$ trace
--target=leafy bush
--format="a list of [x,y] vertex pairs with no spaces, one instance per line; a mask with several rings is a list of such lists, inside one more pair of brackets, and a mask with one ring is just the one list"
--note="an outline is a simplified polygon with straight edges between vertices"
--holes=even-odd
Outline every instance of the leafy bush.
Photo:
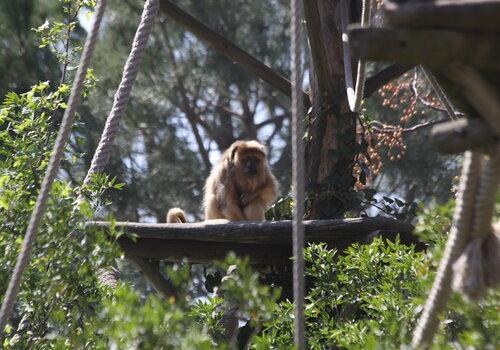
[[[103,232],[94,232],[82,224],[97,208],[105,204],[96,200],[106,189],[122,187],[103,176],[96,176],[90,188],[72,188],[63,180],[56,181],[29,268],[24,278],[14,315],[6,329],[7,335],[3,345],[7,349],[93,348],[190,349],[230,348],[221,323],[225,310],[234,306],[244,322],[248,322],[251,331],[250,346],[255,349],[290,348],[293,342],[293,304],[288,300],[277,301],[279,292],[259,283],[259,276],[249,268],[248,263],[231,256],[220,267],[226,270],[230,265],[233,272],[224,278],[214,294],[195,301],[189,293],[191,274],[188,264],[175,265],[166,272],[178,286],[180,297],[164,301],[153,295],[142,295],[126,281],[113,291],[100,285],[96,275],[99,268],[111,266],[120,254]],[[428,252],[419,252],[400,243],[376,239],[369,245],[354,244],[341,254],[321,244],[310,245],[305,251],[309,290],[306,302],[307,341],[311,349],[335,347],[350,349],[399,348],[409,343],[411,332],[421,311],[446,239],[442,233],[449,229],[452,204],[441,207],[436,206],[422,210],[417,231],[428,244]],[[67,96],[67,87],[63,85],[52,92],[48,83],[41,83],[24,95],[8,94],[0,112],[0,184],[0,281],[0,293],[4,292],[14,264],[55,136],[51,128],[52,112],[60,107]],[[499,343],[499,317],[496,309],[500,300],[500,293],[492,293],[480,304],[467,303],[457,295],[453,296],[437,337],[436,348],[470,347],[480,349],[495,348]],[[79,193],[85,193],[94,201],[83,201],[75,211],[75,201]],[[284,200],[281,211],[288,212],[291,204]]]

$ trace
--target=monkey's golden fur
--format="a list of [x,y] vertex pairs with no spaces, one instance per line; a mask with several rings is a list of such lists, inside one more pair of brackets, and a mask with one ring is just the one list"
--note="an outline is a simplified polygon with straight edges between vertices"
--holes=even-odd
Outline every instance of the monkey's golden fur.
[[252,221],[265,220],[265,212],[278,196],[278,184],[269,167],[264,146],[254,140],[252,141],[236,141],[224,152],[219,162],[212,170],[206,182],[204,198],[205,220],[222,219],[233,221],[241,221],[248,220]]
[[[205,184],[205,191],[203,203],[206,221],[210,223],[223,223],[227,221],[258,221],[265,220],[265,213],[268,208],[276,199],[278,195],[278,184],[268,165],[265,148],[258,141],[236,141],[224,152],[219,162],[212,170]],[[182,223],[186,222],[185,212],[178,208],[171,208],[167,215],[167,223]]]

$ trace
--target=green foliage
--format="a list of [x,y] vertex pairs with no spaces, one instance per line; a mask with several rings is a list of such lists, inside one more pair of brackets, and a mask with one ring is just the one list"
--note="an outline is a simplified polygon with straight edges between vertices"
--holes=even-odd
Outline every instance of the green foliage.
[[[307,265],[306,273],[312,286],[306,299],[306,319],[309,347],[316,349],[328,348],[335,345],[344,348],[366,348],[370,334],[377,334],[377,338],[388,339],[388,344],[401,345],[400,336],[408,332],[415,318],[411,297],[423,294],[423,286],[421,282],[424,255],[415,253],[413,248],[402,245],[399,241],[393,242],[377,239],[370,245],[353,245],[346,250],[343,255],[338,255],[323,244],[313,244],[305,250],[305,258]],[[291,304],[284,303],[280,312],[281,317],[268,325],[261,339],[262,343],[271,346],[284,347],[291,346]]]
[[121,349],[212,349],[215,344],[202,323],[197,322],[202,316],[214,312],[213,304],[199,302],[193,306],[190,312],[172,300],[167,302],[153,295],[144,300],[136,291],[126,286],[121,286],[114,291],[114,297],[105,301],[103,310],[97,323],[99,331],[106,336],[108,345]]
[[[76,63],[82,47],[73,42],[72,37],[78,25],[77,18],[82,8],[86,7],[92,9],[97,2],[93,0],[58,0],[62,8],[63,16],[62,20],[46,20],[42,25],[31,29],[39,36],[39,48],[49,47],[51,51],[57,59],[63,66],[63,70],[66,70],[70,63]],[[65,78],[65,71],[62,77]]]
[[[12,320],[13,325],[22,321],[23,328],[8,326],[8,337],[2,345],[7,348],[51,347],[55,340],[62,337],[66,342],[85,334],[90,322],[88,315],[93,314],[101,296],[94,271],[103,266],[109,266],[116,255],[116,250],[103,234],[84,228],[83,223],[101,203],[100,201],[89,202],[84,199],[77,208],[75,204],[79,193],[102,193],[109,188],[121,186],[101,176],[94,178],[95,183],[85,188],[72,188],[66,181],[55,180],[47,208],[34,249],[29,269],[25,273]],[[0,111],[0,237],[0,294],[4,294],[7,286],[48,161],[55,137],[51,124],[56,110],[65,107],[65,100],[68,95],[68,85],[62,85],[52,91],[48,83],[40,83],[24,94],[11,93],[7,95]]]
[[[288,348],[292,347],[293,305],[287,300],[278,301],[279,291],[259,284],[259,275],[251,270],[247,261],[231,256],[218,267],[229,272],[222,279],[213,277],[211,288],[216,294],[194,301],[189,291],[192,276],[189,264],[176,264],[166,270],[170,278],[177,286],[179,297],[162,300],[153,295],[143,295],[126,283],[111,291],[99,284],[95,275],[98,269],[112,265],[119,253],[102,232],[94,232],[83,226],[84,219],[89,218],[96,209],[108,204],[104,195],[108,188],[120,189],[122,185],[102,175],[95,175],[89,188],[73,188],[61,180],[56,181],[30,266],[24,278],[20,295],[3,346],[8,349],[91,348],[139,348],[192,349],[229,348],[221,321],[225,310],[234,306],[253,331],[250,341],[253,349]],[[413,247],[378,239],[369,245],[352,245],[341,255],[322,244],[312,245],[306,249],[307,275],[310,287],[306,302],[307,337],[310,348],[319,349],[334,346],[350,349],[398,348],[407,344],[434,274],[445,240],[442,233],[449,228],[452,204],[423,209],[417,231],[429,246],[429,253],[415,252]],[[4,292],[14,264],[54,138],[50,125],[51,112],[63,106],[68,87],[64,85],[52,92],[48,83],[41,83],[25,94],[9,94],[1,108],[0,179],[0,251],[0,293]],[[491,293],[484,303],[469,304],[456,295],[452,299],[437,338],[436,348],[451,348],[453,343],[480,349],[493,348],[499,341],[499,319],[496,310],[500,297],[498,293]],[[294,207],[287,198],[276,204],[282,207],[273,215],[286,215]],[[82,201],[75,212],[75,199],[80,192],[92,201]]]
[[287,195],[279,198],[271,207],[266,213],[266,220],[291,220],[293,216],[294,204],[293,199],[291,195]]
[[[412,331],[419,316],[437,267],[446,238],[443,234],[449,228],[453,205],[441,206],[432,205],[421,213],[417,231],[429,245],[429,253],[416,252],[413,247],[405,246],[398,241],[392,242],[377,238],[369,245],[354,244],[340,255],[323,244],[313,244],[305,250],[306,272],[310,287],[306,300],[306,329],[308,345],[312,349],[321,349],[335,347],[350,349],[397,349],[409,344]],[[500,320],[497,309],[500,298],[500,293],[493,292],[480,304],[467,302],[455,294],[449,304],[439,331],[434,349],[451,349],[458,348],[492,349],[500,343]],[[293,306],[288,300],[278,304],[274,319],[264,325],[264,331],[255,341],[255,349],[292,348]]]

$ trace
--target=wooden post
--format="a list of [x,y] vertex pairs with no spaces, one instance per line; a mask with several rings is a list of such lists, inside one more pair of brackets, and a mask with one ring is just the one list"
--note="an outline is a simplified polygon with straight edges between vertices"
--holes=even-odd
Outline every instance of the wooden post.
[[[357,113],[350,112],[346,99],[342,53],[342,44],[338,9],[339,5],[339,0],[308,0],[303,3],[311,56],[310,79],[310,97],[312,108],[311,114],[306,120],[306,148],[305,146],[307,186],[310,202],[308,217],[317,219],[338,218],[351,208],[352,201],[350,199],[355,181],[352,172],[355,156],[355,142]],[[333,105],[334,101],[344,101]]]

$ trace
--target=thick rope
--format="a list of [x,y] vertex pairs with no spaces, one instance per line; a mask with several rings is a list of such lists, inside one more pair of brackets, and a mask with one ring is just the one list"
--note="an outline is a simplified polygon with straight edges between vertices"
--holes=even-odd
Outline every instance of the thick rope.
[[476,198],[476,204],[471,235],[469,242],[458,260],[453,267],[453,289],[462,292],[469,300],[478,300],[484,296],[488,288],[496,286],[500,283],[500,272],[497,267],[500,266],[500,237],[494,232],[491,224],[494,215],[495,199],[500,178],[500,146],[497,146],[490,158],[486,163],[482,172]]
[[[343,58],[345,78],[346,89],[349,106],[352,112],[358,112],[364,95],[364,88],[366,76],[366,62],[363,60],[359,60],[357,66],[356,84],[354,89],[354,86],[352,76],[352,69],[351,56],[349,42],[349,37],[347,31],[347,27],[349,23],[349,5],[348,0],[341,0],[340,3],[343,51]],[[361,26],[363,28],[370,26],[371,14],[371,0],[363,0],[362,3]]]
[[85,184],[89,182],[92,174],[102,172],[108,162],[116,135],[119,129],[120,122],[129,99],[132,87],[138,72],[140,61],[148,40],[154,21],[159,9],[159,0],[147,0],[143,10],[140,23],[137,30],[132,44],[132,48],[123,71],[122,79],[115,95],[112,109],[108,117],[100,140],[84,182]]
[[292,103],[291,107],[292,113],[292,179],[293,195],[295,206],[293,221],[293,254],[294,258],[293,273],[293,285],[295,309],[295,325],[294,340],[296,349],[301,350],[305,349],[304,303],[305,288],[304,285],[304,259],[303,255],[304,239],[304,230],[303,223],[305,194],[304,183],[304,160],[303,137],[304,133],[303,120],[304,115],[303,110],[303,97],[302,86],[303,78],[301,58],[302,50],[302,0],[291,0],[291,71],[292,93]]
[[65,147],[68,140],[75,117],[76,109],[79,102],[82,88],[94,49],[96,43],[100,25],[106,6],[106,0],[102,0],[98,2],[95,10],[96,14],[89,35],[87,36],[84,48],[72,87],[71,93],[68,102],[50,158],[48,166],[44,176],[40,191],[27,228],[21,249],[0,310],[0,345],[4,336],[4,329],[10,317],[19,288],[23,274],[29,263],[34,242],[35,242],[37,232],[46,209],[51,188],[58,171],[61,160],[64,154]]
[[500,170],[500,146],[496,146],[490,158],[486,163],[482,173],[476,199],[477,205],[476,203],[474,218],[474,224],[472,230],[472,238],[480,238],[490,231],[491,227],[491,224],[494,214],[496,191],[500,178],[499,174]]
[[475,199],[483,157],[480,153],[467,151],[465,156],[456,203],[452,228],[449,235],[447,244],[436,275],[434,282],[420,318],[413,335],[412,345],[415,347],[425,347],[430,345],[439,325],[438,318],[438,314],[444,309],[451,292],[452,266],[463,250],[467,239],[469,238],[471,231]]

